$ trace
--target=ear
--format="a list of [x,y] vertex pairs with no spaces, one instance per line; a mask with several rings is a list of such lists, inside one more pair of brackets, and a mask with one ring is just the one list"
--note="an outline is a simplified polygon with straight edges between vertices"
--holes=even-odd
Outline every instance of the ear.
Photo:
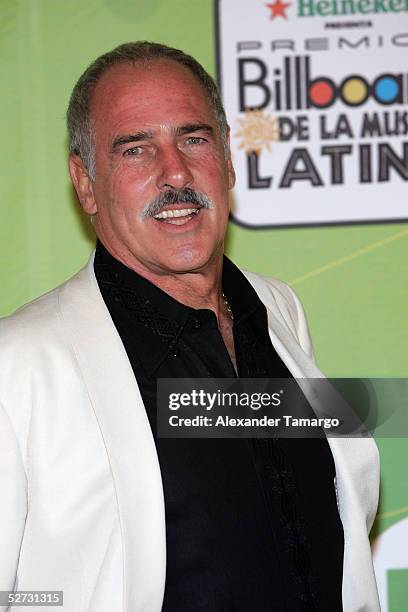
[[230,190],[234,187],[236,179],[235,170],[232,161],[231,157],[230,142],[230,129],[228,125],[228,127],[226,136],[227,144],[227,163],[228,181],[228,185]]
[[72,182],[76,191],[79,200],[84,211],[88,214],[92,215],[97,212],[97,205],[94,196],[93,187],[93,183],[81,158],[77,155],[71,155],[69,159],[69,170]]

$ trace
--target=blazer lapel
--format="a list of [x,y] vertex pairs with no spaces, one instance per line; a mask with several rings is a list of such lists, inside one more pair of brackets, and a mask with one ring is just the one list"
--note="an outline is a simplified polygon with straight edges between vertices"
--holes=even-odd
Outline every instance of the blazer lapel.
[[94,273],[92,256],[88,266],[60,289],[60,306],[65,328],[76,355],[87,392],[103,437],[115,487],[121,525],[124,561],[124,611],[157,612],[161,610],[165,581],[166,558],[164,501],[160,469],[153,437],[137,383],[122,343],[100,293]]

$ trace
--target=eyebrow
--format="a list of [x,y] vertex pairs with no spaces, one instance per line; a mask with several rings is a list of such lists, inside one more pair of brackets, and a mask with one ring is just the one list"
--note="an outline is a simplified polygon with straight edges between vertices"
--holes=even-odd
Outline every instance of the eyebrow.
[[134,142],[140,142],[138,141],[148,140],[153,138],[153,133],[149,131],[139,131],[138,133],[121,136],[117,137],[113,142],[112,147],[112,151],[113,151],[122,145]]
[[190,124],[186,124],[175,129],[176,135],[183,135],[196,132],[201,131],[211,134],[214,134],[214,128],[207,124],[201,123],[194,123]]
[[[112,152],[122,145],[147,140],[151,140],[154,136],[152,131],[140,131],[133,134],[130,134],[117,137],[113,142],[112,147]],[[210,134],[214,134],[214,128],[207,124],[203,123],[193,123],[189,124],[186,124],[176,128],[173,131],[176,136],[179,136],[200,131]]]

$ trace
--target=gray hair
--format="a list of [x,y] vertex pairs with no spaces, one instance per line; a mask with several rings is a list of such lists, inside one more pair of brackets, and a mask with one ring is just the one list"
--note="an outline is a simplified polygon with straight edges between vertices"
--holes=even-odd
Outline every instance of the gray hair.
[[217,86],[214,81],[197,60],[180,50],[157,43],[145,41],[137,41],[123,44],[100,56],[88,67],[79,79],[72,92],[67,111],[67,121],[69,136],[69,149],[71,154],[78,155],[82,160],[91,178],[95,178],[94,135],[90,118],[90,102],[92,94],[100,78],[113,66],[120,64],[132,64],[160,59],[166,59],[174,61],[188,68],[197,78],[204,88],[207,94],[219,127],[225,150],[227,153],[227,137],[228,127],[225,112]]

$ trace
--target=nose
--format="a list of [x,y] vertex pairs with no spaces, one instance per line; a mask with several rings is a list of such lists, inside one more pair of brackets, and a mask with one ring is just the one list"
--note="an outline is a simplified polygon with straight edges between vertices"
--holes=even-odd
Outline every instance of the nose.
[[188,161],[182,151],[181,151],[175,146],[169,146],[160,150],[160,169],[157,181],[157,187],[161,190],[165,190],[170,188],[179,189],[189,186],[193,181],[193,176],[189,166]]

